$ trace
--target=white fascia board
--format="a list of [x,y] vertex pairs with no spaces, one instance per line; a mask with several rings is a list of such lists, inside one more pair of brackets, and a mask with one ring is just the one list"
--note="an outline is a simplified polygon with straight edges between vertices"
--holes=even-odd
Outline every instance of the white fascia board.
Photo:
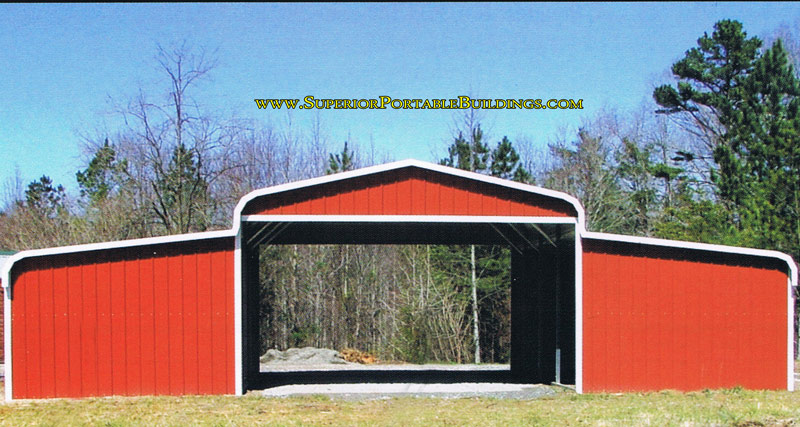
[[794,366],[795,361],[794,348],[794,322],[795,308],[793,290],[791,281],[787,281],[787,361],[787,391],[795,391]]
[[580,234],[583,238],[608,241],[612,241],[646,245],[716,252],[764,257],[777,259],[786,262],[789,272],[789,278],[793,287],[798,286],[798,272],[796,263],[789,255],[778,251],[729,246],[723,245],[672,240],[622,235],[605,233],[589,232],[584,231]]
[[412,159],[399,161],[360,169],[352,171],[334,174],[256,190],[244,196],[237,205],[234,211],[234,227],[238,226],[237,218],[241,218],[242,212],[247,203],[258,197],[323,184],[409,167],[416,167],[421,169],[433,171],[452,176],[456,176],[535,194],[556,198],[570,203],[576,210],[579,224],[584,224],[585,213],[579,201],[573,197],[565,193],[485,175]]
[[[4,345],[4,359],[5,401],[9,402],[13,400],[13,394],[12,390],[13,384],[13,372],[12,365],[13,361],[11,355],[11,336],[12,332],[11,323],[11,297],[9,288],[4,288]],[[3,276],[4,287],[7,280],[8,276],[7,274]]]
[[235,233],[230,230],[215,231],[195,233],[165,236],[98,243],[67,246],[23,251],[17,253],[10,257],[4,265],[0,274],[2,274],[2,286],[7,289],[10,285],[10,272],[14,264],[21,259],[42,256],[86,252],[100,250],[127,248],[141,246],[155,245],[169,243],[177,243],[228,237],[235,237]]
[[570,217],[535,217],[513,216],[438,216],[416,215],[245,215],[240,219],[244,222],[312,222],[316,223],[323,222],[362,223],[479,223],[514,224],[577,224],[576,218]]
[[575,332],[575,381],[576,391],[579,395],[583,393],[583,264],[582,260],[583,254],[581,231],[576,230],[575,235]]
[[241,234],[240,232],[235,235],[234,264],[234,335],[234,377],[235,395],[244,395],[243,372],[243,309],[242,304],[243,282],[243,276]]

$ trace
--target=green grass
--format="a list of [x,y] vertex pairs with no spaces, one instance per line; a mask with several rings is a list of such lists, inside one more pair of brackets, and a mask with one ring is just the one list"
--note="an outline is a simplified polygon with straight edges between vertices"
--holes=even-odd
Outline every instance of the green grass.
[[321,396],[297,398],[266,398],[251,394],[245,396],[123,397],[70,400],[66,399],[16,402],[0,406],[0,425],[90,425],[113,426],[138,425],[156,426],[163,425],[398,425],[402,426],[423,425],[608,425],[731,425],[746,426],[769,425],[797,425],[800,420],[800,393],[747,391],[732,389],[689,393],[665,392],[640,394],[600,395],[579,395],[569,392],[559,392],[556,396],[527,401],[474,398],[465,399],[405,398],[365,401],[343,401]]

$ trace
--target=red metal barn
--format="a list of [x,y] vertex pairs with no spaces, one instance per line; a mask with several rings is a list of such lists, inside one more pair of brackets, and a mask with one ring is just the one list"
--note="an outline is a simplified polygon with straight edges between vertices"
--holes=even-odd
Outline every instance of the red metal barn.
[[512,249],[512,324],[510,381],[573,383],[579,392],[660,390],[666,388],[684,390],[737,386],[761,389],[792,389],[793,286],[797,283],[796,265],[789,256],[778,252],[586,232],[581,204],[566,194],[422,162],[409,160],[254,191],[243,198],[235,210],[232,230],[29,251],[15,254],[3,268],[6,399],[165,394],[241,394],[258,383],[257,311],[246,304],[257,296],[257,247],[268,244],[503,244]]

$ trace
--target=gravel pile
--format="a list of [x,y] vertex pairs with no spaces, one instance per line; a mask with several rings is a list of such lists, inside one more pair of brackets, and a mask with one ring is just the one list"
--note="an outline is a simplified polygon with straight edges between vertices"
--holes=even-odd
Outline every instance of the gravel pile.
[[345,361],[338,351],[334,350],[311,347],[305,347],[303,348],[291,348],[284,351],[273,349],[268,350],[260,359],[261,364],[270,365],[326,365],[330,364],[341,365],[353,364],[350,362]]

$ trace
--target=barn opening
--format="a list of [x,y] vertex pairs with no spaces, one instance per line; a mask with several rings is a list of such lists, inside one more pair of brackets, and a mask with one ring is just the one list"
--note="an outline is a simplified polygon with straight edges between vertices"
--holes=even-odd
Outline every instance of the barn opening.
[[[260,249],[260,352],[293,348],[351,349],[350,357],[370,364],[373,359],[415,364],[434,363],[469,364],[475,362],[472,309],[471,251],[475,252],[476,291],[479,326],[480,363],[507,366],[510,359],[510,251],[507,246],[495,245],[261,245]],[[262,360],[262,370],[281,367],[279,360],[266,366]]]
[[[573,385],[575,381],[575,223],[568,220],[556,220],[552,223],[493,223],[489,217],[477,222],[448,222],[444,219],[431,222],[325,221],[274,222],[246,221],[242,227],[243,315],[243,371],[245,388],[256,389],[286,384],[368,382],[493,382],[548,383],[555,381]],[[473,244],[478,254],[494,253],[496,259],[508,262],[500,280],[506,280],[510,307],[489,314],[498,317],[509,316],[510,332],[506,349],[484,355],[484,360],[506,364],[490,364],[469,370],[433,369],[429,366],[422,370],[409,365],[409,369],[382,369],[379,365],[361,368],[351,366],[340,370],[269,370],[263,373],[258,359],[271,343],[266,339],[270,304],[269,287],[261,286],[273,270],[270,261],[276,256],[290,259],[295,251],[333,252],[341,262],[346,256],[384,256],[400,253],[428,256],[431,250],[463,254]],[[305,335],[324,331],[301,329],[291,331],[298,345],[309,344]],[[404,356],[420,363],[433,354],[421,355],[411,353]],[[469,324],[467,343],[461,342],[462,349],[470,351],[472,329]],[[460,355],[460,363],[473,363],[473,354]],[[392,271],[388,274],[407,274],[402,271]],[[420,316],[422,313],[406,313],[407,316]],[[302,281],[303,277],[294,277],[290,280]],[[280,317],[274,317],[269,320],[280,322]]]

